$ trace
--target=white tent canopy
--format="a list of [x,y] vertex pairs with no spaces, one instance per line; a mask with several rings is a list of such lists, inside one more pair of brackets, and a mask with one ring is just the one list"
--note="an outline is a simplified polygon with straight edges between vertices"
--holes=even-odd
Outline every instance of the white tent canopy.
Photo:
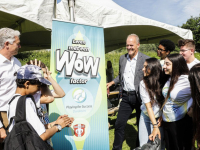
[[1,0],[0,3],[0,28],[7,27],[12,28],[21,32],[21,34],[20,38],[22,47],[20,50],[21,51],[44,49],[50,48],[51,42],[51,26],[52,22],[54,1],[52,0],[16,0],[18,1],[10,0]]
[[[125,42],[128,35],[132,33],[139,35],[141,43],[158,43],[160,40],[165,38],[170,39],[176,43],[178,39],[182,38],[189,39],[194,38],[191,31],[156,21],[149,19],[143,17],[133,13],[121,7],[115,3],[111,0],[75,0],[75,22],[80,23],[104,27],[104,31],[105,45],[106,52],[125,46]],[[51,35],[53,12],[54,4],[54,0],[19,0],[15,1],[11,0],[0,0],[0,28],[5,27],[10,27],[18,30],[22,33],[21,38],[22,50],[34,50],[39,49],[50,48],[51,44]],[[56,18],[65,21],[69,21],[70,19],[68,3],[68,0],[63,0],[57,4],[56,13]]]
[[[133,13],[121,7],[115,3],[111,0],[75,0],[75,22],[105,27],[104,28],[104,32],[105,44],[106,52],[108,52],[121,47],[125,46],[125,42],[128,35],[132,33],[139,35],[141,43],[158,43],[162,39],[166,38],[171,40],[175,43],[177,43],[177,40],[181,38],[188,39],[194,39],[191,31],[163,23],[143,17]],[[62,0],[57,6],[57,19],[65,20],[69,20],[69,13],[66,16],[66,12],[69,12],[68,6],[68,0]]]

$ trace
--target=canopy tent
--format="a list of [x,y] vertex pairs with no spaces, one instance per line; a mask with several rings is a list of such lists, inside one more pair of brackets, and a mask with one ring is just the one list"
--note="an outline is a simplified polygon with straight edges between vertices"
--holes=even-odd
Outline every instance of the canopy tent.
[[42,0],[19,0],[15,1],[11,0],[1,0],[0,3],[0,28],[7,27],[12,28],[21,32],[21,34],[20,38],[22,47],[20,51],[34,50],[41,49],[45,49],[50,48],[51,38],[51,23],[53,15],[53,11],[54,1]]
[[[166,38],[171,40],[175,43],[177,43],[177,40],[181,38],[189,39],[193,39],[193,35],[191,31],[174,26],[163,23],[143,17],[133,13],[121,7],[115,3],[111,0],[75,0],[75,21],[80,23],[105,27],[104,28],[105,48],[107,52],[114,50],[121,47],[125,46],[125,42],[128,35],[132,33],[136,34],[140,37],[140,41],[142,44],[149,43],[158,43],[162,39]],[[64,14],[69,11],[67,6],[68,4],[67,0],[62,0],[57,6],[57,19],[65,20],[65,21],[69,20],[69,14]]]
[[[176,43],[178,39],[183,38],[192,39],[193,36],[191,31],[156,21],[140,16],[129,11],[121,7],[115,3],[111,0],[75,0],[75,22],[92,25],[98,26],[102,26],[104,29],[105,46],[106,52],[125,46],[125,42],[128,35],[132,33],[139,35],[141,43],[158,43],[160,40],[165,38],[170,39]],[[21,38],[22,50],[50,49],[51,45],[51,33],[53,13],[54,4],[54,0],[20,0],[16,1],[10,0],[0,0],[0,28],[5,27],[10,27],[14,29],[18,29],[22,33]],[[68,4],[68,0],[63,0],[57,4],[56,13],[56,18],[65,21],[70,21],[70,16]]]

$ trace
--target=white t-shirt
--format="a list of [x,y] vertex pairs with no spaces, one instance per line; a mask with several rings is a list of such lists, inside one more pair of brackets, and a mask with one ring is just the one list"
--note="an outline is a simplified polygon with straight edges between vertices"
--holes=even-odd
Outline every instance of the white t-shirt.
[[195,65],[198,63],[200,63],[200,61],[199,60],[195,58],[193,62],[192,62],[188,64],[187,62],[187,67],[188,65],[189,70]]
[[160,64],[161,64],[163,70],[163,68],[165,60],[163,59],[164,60],[160,60]]
[[[11,61],[6,58],[2,55],[0,53],[0,111],[7,111],[8,109],[8,103],[9,101],[15,93],[16,89],[16,84],[15,79],[16,81],[16,76],[14,76],[14,73],[21,67],[21,63],[15,57],[11,57]],[[3,125],[1,121],[0,120],[0,129]]]
[[[32,100],[30,99],[32,98],[27,98],[26,101],[26,118],[27,122],[29,122],[38,134],[39,136],[43,134],[46,130],[45,131],[45,127],[40,120],[37,115],[35,106]],[[17,105],[17,103],[21,95],[19,96],[18,96],[13,100],[9,106],[8,113],[9,114],[8,119],[10,122],[10,118],[14,116],[15,116],[16,109]],[[9,128],[9,130],[10,132],[15,124],[15,122],[13,119],[13,122]],[[16,94],[13,96],[18,95],[20,94]]]
[[[146,88],[143,80],[141,81],[140,82],[140,95],[142,102],[142,103],[141,107],[140,107],[143,113],[147,116],[148,116],[148,114],[145,104],[150,102],[150,100],[151,102],[150,97]],[[161,116],[160,106],[159,108],[159,106],[157,101],[157,99],[153,105],[152,104],[152,109],[154,113],[156,119],[157,118]]]
[[[177,83],[174,86],[174,87],[170,93],[170,96],[167,101],[163,108],[163,114],[162,116],[164,121],[167,122],[172,122],[177,121],[183,118],[192,104],[193,101],[191,97],[191,93],[190,84],[188,79],[188,75],[181,75],[178,79]],[[171,77],[166,83],[162,90],[163,96],[166,98],[170,83]]]

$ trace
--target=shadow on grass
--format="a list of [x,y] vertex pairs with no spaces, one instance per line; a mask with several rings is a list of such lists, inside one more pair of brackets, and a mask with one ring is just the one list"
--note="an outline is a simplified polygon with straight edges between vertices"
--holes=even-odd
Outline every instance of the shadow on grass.
[[[115,128],[115,124],[117,117],[118,112],[117,114],[116,112],[116,115],[112,116],[111,115],[108,119],[110,120],[108,122],[110,123],[110,127],[109,130],[114,129]],[[134,111],[130,116],[128,120],[135,118],[136,120],[136,114]],[[135,126],[136,126],[136,122],[132,124],[134,125]]]
[[[128,149],[133,150],[136,146],[136,142],[138,134],[137,130],[136,119],[136,114],[134,110],[133,112],[130,116],[125,128],[125,134],[124,141],[122,149]],[[114,142],[114,135],[115,124],[117,117],[117,113],[115,116],[111,116],[109,117],[110,129],[109,127],[110,133],[111,131],[113,135],[109,137],[112,137],[113,139],[110,139],[110,141]],[[113,144],[111,143],[110,143],[111,145]],[[109,147],[112,148],[112,147],[113,146]]]
[[138,133],[132,125],[128,124],[127,123],[125,130],[125,139],[123,139],[127,142],[126,143],[130,148],[130,150],[133,150],[136,146],[136,142],[138,134]]

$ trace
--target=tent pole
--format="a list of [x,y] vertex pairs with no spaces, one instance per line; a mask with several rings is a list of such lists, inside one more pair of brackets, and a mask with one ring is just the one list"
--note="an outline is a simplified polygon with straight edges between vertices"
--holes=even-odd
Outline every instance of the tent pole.
[[74,13],[74,1],[76,0],[68,0],[69,7],[70,15],[70,21],[75,22]]
[[56,18],[56,10],[57,0],[54,0],[53,15],[53,18]]

